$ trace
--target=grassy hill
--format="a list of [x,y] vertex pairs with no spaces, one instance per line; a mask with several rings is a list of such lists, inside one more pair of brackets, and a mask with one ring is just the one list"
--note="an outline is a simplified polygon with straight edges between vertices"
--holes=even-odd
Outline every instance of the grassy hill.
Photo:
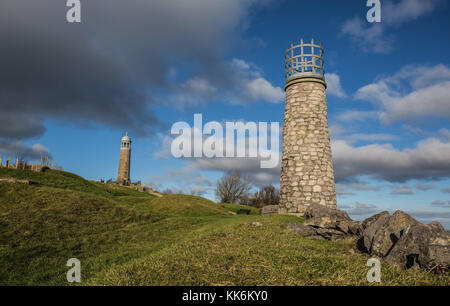
[[[230,204],[217,204],[201,197],[181,195],[167,195],[160,197],[122,187],[114,187],[89,181],[70,173],[52,170],[44,172],[35,172],[0,168],[0,178],[26,179],[38,183],[34,185],[0,182],[0,281],[0,285],[66,285],[67,259],[74,257],[81,261],[82,285],[368,285],[365,276],[369,268],[365,266],[368,256],[355,252],[351,243],[339,243],[303,238],[287,231],[285,226],[291,222],[302,222],[302,219],[292,216],[261,216],[253,207],[250,215],[235,214],[239,209],[248,208]],[[406,270],[382,263],[382,285],[450,285],[450,275],[438,276],[422,271]],[[260,222],[263,226],[253,226],[251,222]]]

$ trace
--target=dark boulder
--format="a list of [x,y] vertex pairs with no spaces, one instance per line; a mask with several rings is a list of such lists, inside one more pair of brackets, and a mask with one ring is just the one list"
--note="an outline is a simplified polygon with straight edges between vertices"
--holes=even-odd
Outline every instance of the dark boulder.
[[438,266],[446,270],[450,267],[450,232],[443,229],[442,225],[434,221],[432,224],[415,224],[404,229],[401,237],[394,246],[385,259],[388,262],[402,266],[406,268],[417,267],[431,269]]
[[361,234],[362,230],[361,224],[350,219],[347,213],[336,209],[328,208],[319,204],[313,204],[305,211],[305,216],[307,219],[303,225],[295,224],[289,224],[288,229],[295,232],[301,236],[318,238],[330,240],[339,240]]
[[374,238],[377,232],[387,221],[391,217],[387,211],[384,211],[369,218],[363,221],[362,224],[363,230],[362,235],[359,239],[357,245],[358,249],[364,252],[371,253],[372,249],[371,246]]
[[384,222],[376,232],[373,238],[371,246],[371,253],[376,256],[383,257],[387,255],[390,251],[394,245],[401,237],[405,228],[411,226],[421,224],[409,215],[402,211],[396,211],[393,215],[388,218],[386,222]]
[[361,222],[363,229],[365,229],[369,227],[373,224],[378,220],[387,216],[388,218],[390,215],[387,211],[383,211],[383,212],[376,214],[368,218]]
[[308,237],[317,236],[317,233],[314,227],[302,225],[295,223],[289,223],[287,227],[288,230],[296,233],[303,237]]
[[316,231],[317,235],[327,240],[331,240],[334,241],[344,239],[350,236],[346,233],[342,232],[342,231],[330,228],[317,228]]
[[445,230],[439,222],[433,222],[427,225],[420,223],[409,215],[401,211],[396,211],[391,217],[388,212],[382,212],[365,220],[360,224],[363,228],[362,236],[358,239],[357,248],[370,254],[384,258],[387,262],[409,268],[413,267],[428,268],[438,267],[445,270],[449,269],[450,257],[450,236],[449,232]]
[[392,216],[386,211],[375,215],[361,222],[357,222],[350,219],[347,213],[336,209],[332,209],[318,204],[313,204],[305,212],[306,220],[303,225],[292,223],[288,225],[288,229],[302,236],[330,240],[339,240],[351,237],[358,237],[357,248],[363,251],[384,258],[387,262],[408,268],[417,267],[439,271],[447,271],[450,267],[450,232],[445,230],[439,222],[433,222],[427,225],[421,223],[402,211],[396,211]]
[[307,219],[304,224],[310,226],[317,228],[326,229],[331,229],[330,234],[337,233],[333,230],[337,230],[345,235],[359,235],[362,231],[362,227],[360,223],[352,220],[346,212],[336,209],[329,208],[319,204],[313,204],[308,207],[305,213],[305,216]]

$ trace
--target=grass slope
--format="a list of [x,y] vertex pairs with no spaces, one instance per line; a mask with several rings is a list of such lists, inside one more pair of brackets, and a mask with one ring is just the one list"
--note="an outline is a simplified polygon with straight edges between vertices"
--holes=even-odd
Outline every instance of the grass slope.
[[[291,222],[302,222],[300,218],[289,216],[260,216],[257,209],[251,209],[251,215],[238,215],[237,210],[249,207],[229,204],[217,204],[200,197],[180,195],[170,195],[159,197],[122,187],[113,187],[85,180],[71,173],[51,170],[41,173],[0,168],[0,178],[29,179],[39,184],[27,185],[16,183],[0,183],[0,278],[0,285],[66,285],[66,261],[74,256],[82,262],[82,285],[99,285],[368,285],[365,276],[369,268],[365,266],[368,256],[352,252],[353,245],[303,238],[286,231],[286,225]],[[450,285],[450,277],[433,275],[423,271],[405,270],[383,263],[382,270],[382,285]],[[256,227],[249,224],[254,221],[262,222],[263,226]]]

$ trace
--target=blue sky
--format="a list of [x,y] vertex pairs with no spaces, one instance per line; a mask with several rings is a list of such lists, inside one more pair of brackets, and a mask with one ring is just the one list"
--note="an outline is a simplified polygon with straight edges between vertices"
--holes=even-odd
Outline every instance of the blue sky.
[[279,184],[279,169],[266,170],[238,160],[227,162],[212,160],[203,162],[187,159],[173,159],[169,153],[171,125],[178,121],[193,122],[194,113],[203,113],[203,121],[245,121],[284,122],[284,51],[290,43],[313,38],[324,43],[328,112],[338,195],[338,205],[349,212],[353,218],[360,219],[382,210],[405,210],[423,222],[437,220],[450,227],[450,58],[449,52],[450,4],[443,0],[420,1],[416,0],[381,1],[381,23],[371,24],[366,21],[366,1],[252,1],[104,1],[82,1],[82,24],[67,24],[64,19],[67,7],[45,0],[32,2],[5,0],[0,5],[0,39],[12,42],[1,46],[2,63],[0,105],[4,111],[0,116],[0,155],[5,158],[20,154],[31,160],[47,149],[55,161],[66,170],[94,180],[116,178],[121,137],[128,131],[133,140],[131,170],[132,178],[160,188],[199,194],[214,200],[214,184],[227,169],[239,169],[252,177],[256,184]]

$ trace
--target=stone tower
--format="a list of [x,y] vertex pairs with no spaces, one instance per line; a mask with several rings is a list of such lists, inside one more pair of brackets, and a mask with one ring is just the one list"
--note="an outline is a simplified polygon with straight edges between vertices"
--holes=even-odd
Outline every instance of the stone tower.
[[286,58],[285,69],[286,83],[285,87],[286,95],[285,115],[283,129],[283,144],[282,165],[280,183],[280,202],[279,213],[289,213],[303,215],[307,207],[312,203],[317,203],[332,208],[337,208],[333,169],[329,133],[327,120],[326,87],[323,65],[323,51],[322,44],[305,43],[301,40],[299,45],[292,44],[286,51]]
[[117,182],[121,184],[128,185],[129,185],[130,181],[130,170],[131,148],[131,140],[127,132],[126,134],[121,140],[121,145],[120,154],[119,165]]

